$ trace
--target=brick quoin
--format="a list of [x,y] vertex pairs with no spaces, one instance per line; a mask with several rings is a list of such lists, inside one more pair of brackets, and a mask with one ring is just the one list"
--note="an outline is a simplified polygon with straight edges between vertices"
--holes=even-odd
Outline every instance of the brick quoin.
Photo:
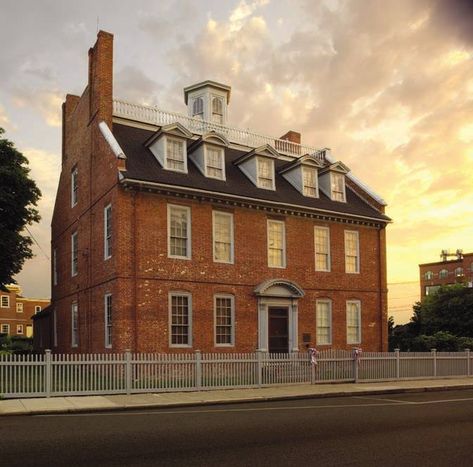
[[[181,195],[177,192],[159,193],[124,187],[118,176],[126,167],[126,160],[118,159],[100,131],[99,123],[104,121],[113,132],[113,35],[100,31],[95,45],[89,52],[88,84],[81,97],[68,95],[63,106],[63,142],[62,167],[52,223],[52,249],[56,256],[57,284],[52,286],[52,309],[56,316],[57,342],[53,352],[121,352],[127,349],[140,352],[187,352],[199,349],[205,352],[250,352],[258,348],[258,301],[254,291],[259,284],[270,279],[283,279],[297,284],[306,294],[298,300],[298,347],[304,350],[303,334],[311,334],[311,346],[316,344],[316,299],[332,299],[332,343],[331,348],[350,349],[354,346],[347,344],[346,300],[361,301],[361,347],[367,351],[387,351],[386,222],[362,224],[339,215],[327,220],[286,213],[269,212],[257,206],[246,207]],[[191,208],[192,260],[168,259],[167,230],[167,204],[183,205]],[[169,294],[173,290],[192,294],[192,347],[182,349],[169,347]],[[212,239],[212,210],[231,212],[234,217],[234,265],[213,262]],[[214,341],[214,294],[233,294],[235,302],[235,345],[231,347],[216,347]],[[267,219],[285,220],[287,266],[281,269],[267,267]],[[331,272],[315,272],[314,226],[330,227]],[[359,231],[360,274],[345,274],[344,230]],[[104,339],[104,295],[110,293],[113,298],[113,349],[106,349]],[[104,260],[104,207],[112,204],[112,257]],[[79,329],[78,347],[71,348],[71,305],[78,303]],[[78,233],[78,275],[71,277],[71,234]],[[71,208],[71,172],[76,167],[78,174],[78,203]],[[384,212],[384,207],[357,186],[352,190],[380,212]],[[52,314],[41,325],[53,333]],[[300,135],[290,131],[285,138],[300,141]]]

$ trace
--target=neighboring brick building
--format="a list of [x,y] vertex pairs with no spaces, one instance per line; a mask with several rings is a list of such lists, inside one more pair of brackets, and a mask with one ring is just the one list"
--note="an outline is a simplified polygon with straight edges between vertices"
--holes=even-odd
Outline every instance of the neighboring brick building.
[[[441,254],[442,261],[422,264],[419,265],[420,273],[420,277],[421,299],[437,290],[441,286],[457,284],[462,283],[469,287],[473,287],[473,253],[467,253],[463,254],[461,250],[457,250],[455,254],[450,254],[444,250]],[[455,256],[455,259],[450,260],[447,258]]]
[[68,95],[63,106],[63,145],[62,168],[52,223],[52,310],[37,322],[51,331],[53,350],[63,352],[99,352],[131,350],[141,352],[200,351],[253,351],[257,349],[286,352],[304,348],[307,343],[320,347],[351,348],[359,345],[370,351],[387,350],[387,308],[385,228],[390,219],[384,213],[385,203],[352,175],[344,164],[332,160],[329,149],[319,150],[300,145],[300,134],[290,131],[280,139],[265,137],[226,125],[231,88],[210,80],[184,89],[189,116],[114,100],[112,95],[113,35],[100,31],[94,48],[89,51],[89,83],[81,97]]
[[34,314],[39,312],[49,305],[49,299],[44,299],[26,298],[21,295],[21,288],[17,285],[6,285],[7,291],[0,291],[0,334],[7,334],[13,336],[20,336],[31,337],[33,333],[33,323],[31,318]]

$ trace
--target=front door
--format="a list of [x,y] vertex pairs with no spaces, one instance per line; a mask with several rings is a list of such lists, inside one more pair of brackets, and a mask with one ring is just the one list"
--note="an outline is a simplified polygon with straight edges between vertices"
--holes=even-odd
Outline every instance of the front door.
[[268,337],[269,353],[288,353],[289,342],[288,339],[289,335],[288,324],[288,308],[280,307],[269,307],[268,312]]

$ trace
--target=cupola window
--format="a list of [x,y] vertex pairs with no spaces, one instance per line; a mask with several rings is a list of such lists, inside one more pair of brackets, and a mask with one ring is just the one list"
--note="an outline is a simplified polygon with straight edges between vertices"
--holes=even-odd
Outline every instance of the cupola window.
[[218,97],[214,97],[212,100],[212,121],[218,123],[222,123],[223,121],[223,104],[222,99]]
[[203,99],[200,97],[198,97],[194,100],[193,105],[193,116],[203,118]]

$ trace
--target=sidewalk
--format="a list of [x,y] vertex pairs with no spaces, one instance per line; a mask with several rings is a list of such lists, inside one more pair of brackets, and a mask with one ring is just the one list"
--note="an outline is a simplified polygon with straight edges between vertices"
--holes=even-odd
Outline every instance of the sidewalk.
[[473,389],[473,378],[457,378],[455,379],[445,379],[367,383],[329,384],[280,386],[250,389],[217,390],[194,392],[156,393],[125,395],[86,396],[77,396],[42,398],[14,399],[0,400],[0,416],[87,412],[179,407],[277,400],[338,397],[398,393],[436,391],[456,389]]

